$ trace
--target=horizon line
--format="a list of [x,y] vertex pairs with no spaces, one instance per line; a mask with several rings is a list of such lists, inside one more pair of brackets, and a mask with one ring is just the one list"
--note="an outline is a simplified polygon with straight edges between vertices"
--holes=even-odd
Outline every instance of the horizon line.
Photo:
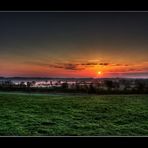
[[95,77],[42,77],[38,76],[40,77],[28,76],[10,76],[4,77],[6,76],[0,76],[0,80],[2,78],[6,79],[4,78],[30,78],[35,79],[36,78],[45,79],[43,78],[48,79],[56,79],[54,78],[63,79],[116,79],[114,78],[119,79],[148,79],[148,77],[101,77],[103,78]]

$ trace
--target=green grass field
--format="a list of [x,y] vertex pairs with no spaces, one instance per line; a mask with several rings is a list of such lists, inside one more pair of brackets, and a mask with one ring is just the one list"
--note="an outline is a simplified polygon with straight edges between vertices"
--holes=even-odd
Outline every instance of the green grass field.
[[0,136],[141,136],[148,135],[148,95],[104,95],[99,96],[91,95],[61,95],[44,95],[18,94],[0,93]]

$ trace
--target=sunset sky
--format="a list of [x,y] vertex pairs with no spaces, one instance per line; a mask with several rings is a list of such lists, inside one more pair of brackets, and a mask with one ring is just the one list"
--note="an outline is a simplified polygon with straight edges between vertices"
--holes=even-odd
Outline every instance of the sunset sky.
[[[9,77],[9,76],[38,77],[133,77],[148,78],[148,12],[0,12],[0,76]],[[101,72],[99,76],[98,72]]]

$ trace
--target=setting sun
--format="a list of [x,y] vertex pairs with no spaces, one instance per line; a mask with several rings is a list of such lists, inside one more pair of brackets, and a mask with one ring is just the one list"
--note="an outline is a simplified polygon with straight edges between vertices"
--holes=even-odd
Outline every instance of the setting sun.
[[103,73],[100,71],[97,72],[99,76],[100,75]]

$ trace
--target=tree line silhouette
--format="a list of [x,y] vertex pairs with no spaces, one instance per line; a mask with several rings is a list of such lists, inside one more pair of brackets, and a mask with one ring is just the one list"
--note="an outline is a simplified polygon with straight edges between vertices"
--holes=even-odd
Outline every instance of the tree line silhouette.
[[[72,84],[70,84],[66,81],[65,81],[62,83],[59,81],[53,85],[51,80],[50,82],[50,86],[49,88],[47,84],[47,87],[32,87],[36,85],[36,81],[29,81],[25,83],[26,82],[22,81],[18,84],[13,83],[11,80],[6,80],[8,81],[2,81],[0,84],[0,91],[14,91],[33,92],[44,92],[48,93],[49,92],[66,92],[81,93],[106,94],[125,94],[136,93],[137,94],[142,93],[147,94],[148,92],[148,84],[143,81],[134,81],[134,87],[131,87],[131,81],[124,81],[118,82],[111,80],[104,80],[103,83],[97,82],[92,82],[88,84],[86,81],[76,82]],[[120,86],[122,85],[125,87],[121,89]],[[60,85],[60,87],[56,87]]]

